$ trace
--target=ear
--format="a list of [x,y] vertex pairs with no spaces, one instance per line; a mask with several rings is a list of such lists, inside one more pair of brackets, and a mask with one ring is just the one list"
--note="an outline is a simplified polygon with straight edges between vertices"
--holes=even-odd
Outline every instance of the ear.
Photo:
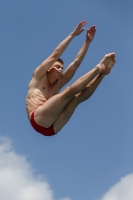
[[51,70],[51,67],[47,70],[48,74]]

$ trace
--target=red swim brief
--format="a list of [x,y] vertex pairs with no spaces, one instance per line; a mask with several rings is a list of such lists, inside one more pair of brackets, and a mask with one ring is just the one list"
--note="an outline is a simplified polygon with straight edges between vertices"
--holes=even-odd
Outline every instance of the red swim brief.
[[54,131],[53,126],[52,124],[49,128],[46,128],[37,124],[34,119],[34,114],[35,110],[31,115],[31,117],[30,121],[33,128],[38,132],[45,136],[52,136],[56,134]]

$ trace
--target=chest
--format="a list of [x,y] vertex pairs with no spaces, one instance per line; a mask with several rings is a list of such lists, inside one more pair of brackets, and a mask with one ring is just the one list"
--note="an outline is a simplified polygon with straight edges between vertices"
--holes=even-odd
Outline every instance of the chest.
[[60,88],[60,84],[59,81],[52,85],[49,84],[47,80],[45,80],[40,86],[42,87],[40,89],[41,91],[45,97],[47,99],[48,99],[53,96],[59,93]]

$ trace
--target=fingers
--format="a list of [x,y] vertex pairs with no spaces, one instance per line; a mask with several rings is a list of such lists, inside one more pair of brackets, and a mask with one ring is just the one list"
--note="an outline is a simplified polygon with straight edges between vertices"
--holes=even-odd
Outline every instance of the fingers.
[[95,33],[96,31],[96,26],[94,26],[90,27],[87,31],[89,33]]
[[86,25],[87,23],[87,21],[86,20],[82,20],[78,25],[80,28]]
[[79,31],[82,32],[86,29],[84,28],[83,28]]
[[93,26],[88,29],[87,30],[86,34],[87,40],[92,41],[94,38],[96,31],[96,26]]

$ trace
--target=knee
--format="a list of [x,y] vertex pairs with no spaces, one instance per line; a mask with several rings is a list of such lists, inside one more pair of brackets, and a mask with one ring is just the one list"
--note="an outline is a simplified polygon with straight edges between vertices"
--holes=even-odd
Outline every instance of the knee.
[[76,94],[76,96],[75,94],[71,100],[71,103],[72,101],[74,105],[77,106],[79,105],[81,101],[80,102],[79,94]]

